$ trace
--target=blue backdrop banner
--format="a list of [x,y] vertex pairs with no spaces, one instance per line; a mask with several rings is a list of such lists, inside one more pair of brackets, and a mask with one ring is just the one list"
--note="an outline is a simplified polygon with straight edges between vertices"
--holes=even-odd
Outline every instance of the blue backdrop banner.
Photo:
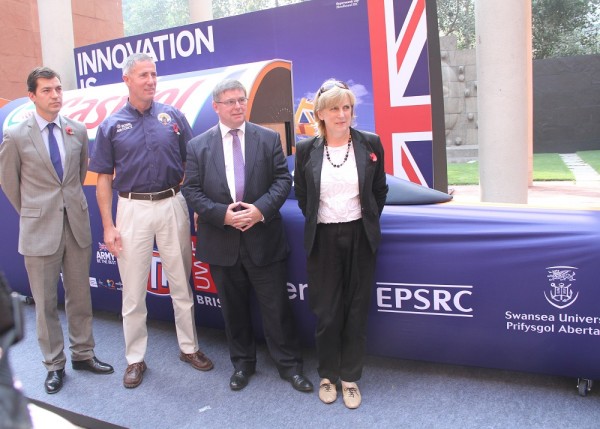
[[[600,310],[600,210],[563,210],[534,208],[519,206],[464,205],[451,202],[442,204],[386,206],[382,216],[383,241],[380,248],[369,322],[368,345],[369,353],[395,357],[536,372],[593,379],[600,378]],[[295,200],[289,198],[281,209],[291,247],[287,288],[304,342],[312,345],[315,322],[307,304],[307,280],[302,242],[304,220]],[[94,244],[90,278],[94,308],[114,312],[121,311],[121,286],[116,261],[97,238]],[[207,265],[195,260],[191,282],[196,300],[196,318],[200,326],[223,328],[218,297]],[[30,295],[22,259],[16,252],[18,219],[14,210],[3,212],[4,235],[0,253],[2,267],[12,287],[23,294]],[[156,251],[149,280],[147,301],[150,318],[172,320],[173,316],[166,280]],[[102,237],[97,211],[92,207],[94,237]],[[86,187],[87,200],[95,202],[94,187]],[[260,319],[255,317],[256,334],[261,335]],[[0,205],[7,206],[5,196],[1,194]]]

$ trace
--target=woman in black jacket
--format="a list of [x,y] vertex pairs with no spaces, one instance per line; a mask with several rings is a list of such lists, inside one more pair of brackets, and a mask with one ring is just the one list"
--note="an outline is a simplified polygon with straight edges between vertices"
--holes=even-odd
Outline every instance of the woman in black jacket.
[[384,168],[384,153],[380,139],[376,134],[359,131],[351,127],[354,116],[355,97],[346,83],[332,79],[325,82],[317,92],[314,102],[314,114],[317,121],[317,136],[297,142],[294,178],[295,195],[305,218],[304,242],[307,258],[309,305],[317,318],[316,343],[320,381],[319,397],[325,403],[333,403],[337,397],[337,382],[341,382],[344,403],[349,408],[357,408],[361,402],[361,395],[356,382],[361,378],[366,346],[366,326],[374,275],[377,248],[381,237],[379,219],[384,206],[388,189]]

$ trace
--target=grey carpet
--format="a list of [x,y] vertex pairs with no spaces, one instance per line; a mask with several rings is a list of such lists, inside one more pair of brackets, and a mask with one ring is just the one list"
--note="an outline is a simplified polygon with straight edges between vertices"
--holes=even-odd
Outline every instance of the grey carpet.
[[[231,391],[227,384],[233,369],[229,361],[224,331],[199,328],[201,348],[216,364],[211,372],[202,373],[179,361],[177,344],[173,324],[149,320],[149,346],[146,360],[148,367],[142,384],[137,389],[125,389],[122,385],[123,372],[126,366],[121,322],[115,314],[96,313],[94,324],[97,357],[115,366],[115,373],[110,375],[96,375],[71,369],[69,362],[64,388],[53,396],[45,393],[43,383],[46,374],[35,335],[35,315],[33,306],[25,306],[26,338],[10,349],[10,359],[15,376],[23,385],[24,392],[28,397],[77,413],[132,429],[169,428],[520,428],[600,428],[600,392],[592,390],[587,397],[579,397],[575,379],[570,378],[376,357],[368,357],[360,386],[363,397],[363,405],[355,410],[346,409],[340,396],[332,405],[322,405],[316,392],[309,394],[294,391],[289,384],[280,379],[263,345],[259,346],[257,373],[252,377],[248,387],[238,392]],[[314,350],[308,348],[305,352],[305,372],[317,386],[318,380]],[[64,312],[60,312],[64,327]]]

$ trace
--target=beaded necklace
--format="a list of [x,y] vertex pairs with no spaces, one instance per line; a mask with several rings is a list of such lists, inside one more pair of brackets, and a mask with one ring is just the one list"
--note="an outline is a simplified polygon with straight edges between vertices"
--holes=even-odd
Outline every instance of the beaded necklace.
[[327,141],[325,139],[325,147],[326,157],[330,164],[335,168],[339,168],[344,165],[348,158],[351,145],[351,137],[349,134],[347,146],[347,150],[345,156],[343,160],[340,164],[334,164],[331,159],[329,153]]

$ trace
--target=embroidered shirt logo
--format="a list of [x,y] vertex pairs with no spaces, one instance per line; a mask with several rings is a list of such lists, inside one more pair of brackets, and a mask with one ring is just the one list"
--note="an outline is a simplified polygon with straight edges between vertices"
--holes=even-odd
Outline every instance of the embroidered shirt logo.
[[130,123],[127,123],[123,124],[117,124],[116,127],[116,133],[120,133],[120,132],[128,130],[133,128],[133,125]]
[[162,112],[157,115],[158,120],[164,125],[168,125],[172,120],[172,119],[169,114]]

